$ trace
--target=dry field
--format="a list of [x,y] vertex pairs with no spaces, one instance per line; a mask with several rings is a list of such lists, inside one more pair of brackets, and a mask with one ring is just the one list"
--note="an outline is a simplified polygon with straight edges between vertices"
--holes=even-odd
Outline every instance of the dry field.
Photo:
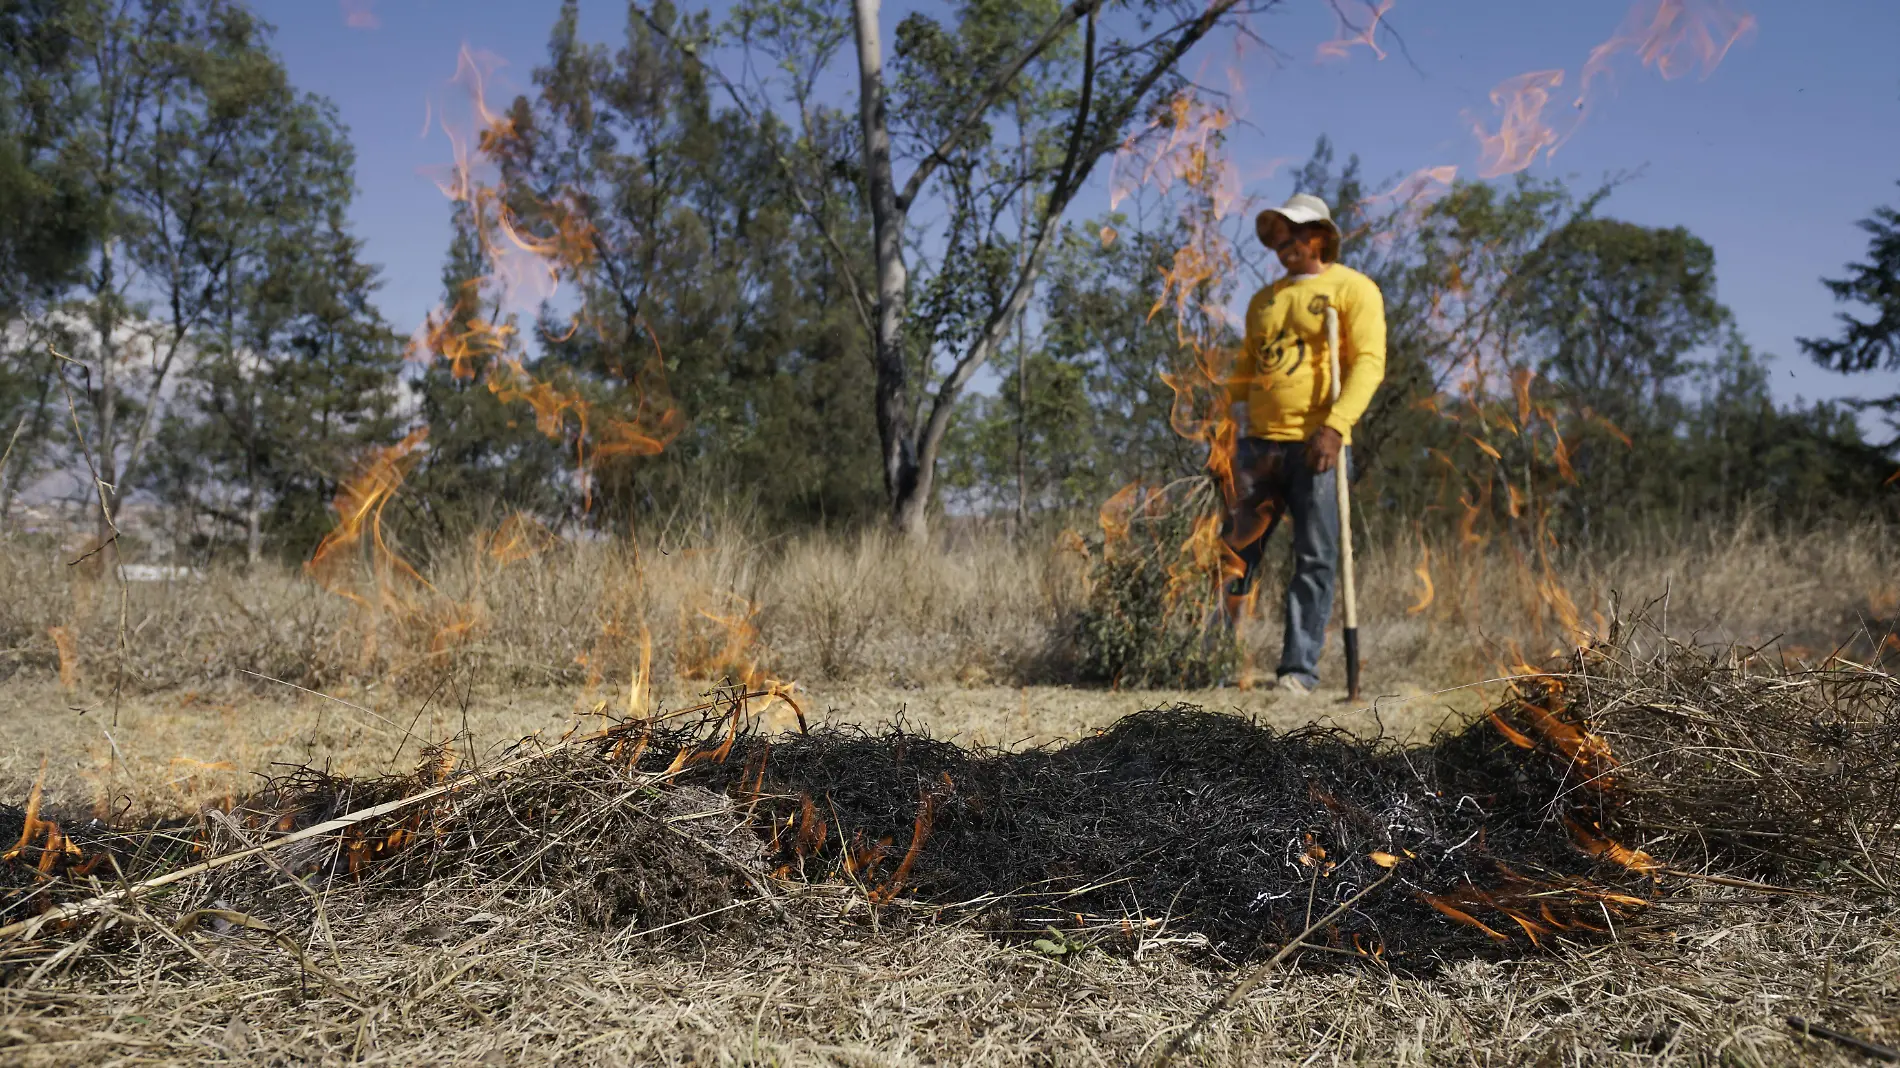
[[[1435,603],[1419,612],[1418,546],[1367,552],[1362,571],[1370,708],[1246,687],[1197,692],[1109,691],[1062,686],[1064,621],[1085,596],[1073,556],[981,538],[922,552],[872,536],[773,542],[717,531],[646,548],[559,547],[512,562],[482,545],[439,555],[427,590],[405,589],[370,613],[282,568],[127,588],[86,575],[43,545],[0,552],[0,789],[21,801],[43,765],[47,810],[61,817],[182,812],[249,790],[274,765],[309,765],[354,777],[410,770],[433,741],[489,757],[528,735],[551,740],[624,711],[645,624],[655,702],[677,708],[723,677],[792,680],[809,720],[877,725],[896,719],[958,742],[1020,747],[1080,738],[1134,711],[1182,701],[1239,712],[1281,729],[1319,721],[1414,743],[1473,719],[1502,689],[1472,684],[1555,643],[1548,607],[1500,568],[1434,553]],[[264,932],[220,921],[180,927],[187,903],[156,896],[68,936],[79,950],[10,969],[0,985],[0,1060],[10,1063],[1123,1064],[1149,1058],[1235,982],[1237,964],[1209,951],[1205,938],[1163,925],[1134,945],[1053,955],[920,906],[871,907],[848,883],[805,888],[707,924],[598,930],[557,919],[556,900],[449,885],[375,903],[340,888],[309,901],[286,882]],[[1891,895],[1834,884],[1799,894],[1678,879],[1639,925],[1602,938],[1447,960],[1423,972],[1301,954],[1207,1029],[1179,1064],[1860,1064],[1866,1059],[1845,1044],[1793,1035],[1784,1018],[1797,1015],[1888,1046],[1900,1043],[1900,911]],[[1791,662],[1822,659],[1839,644],[1871,658],[1900,606],[1893,547],[1875,530],[1836,530],[1790,539],[1742,529],[1575,563],[1562,578],[1582,613],[1660,597],[1650,614],[1677,635],[1775,645]],[[1277,648],[1277,624],[1263,618],[1246,631],[1252,649]],[[783,705],[768,728],[793,724]]]
[[[388,576],[322,589],[295,566],[214,567],[200,578],[120,585],[72,561],[78,549],[37,542],[0,543],[0,680],[63,678],[85,694],[273,691],[260,675],[333,693],[428,695],[439,685],[506,692],[560,690],[578,705],[609,696],[639,663],[642,632],[651,635],[654,684],[684,692],[699,682],[752,675],[791,680],[816,691],[842,683],[902,689],[1068,682],[1068,624],[1087,598],[1087,559],[1056,540],[1018,545],[984,534],[921,548],[872,534],[772,538],[732,526],[667,532],[634,550],[623,543],[545,544],[521,530],[440,549],[420,567],[431,585]],[[1900,611],[1892,530],[1852,526],[1781,536],[1745,524],[1684,534],[1654,533],[1635,549],[1571,555],[1545,575],[1508,546],[1419,545],[1405,537],[1361,547],[1359,579],[1363,653],[1370,687],[1402,692],[1468,684],[1522,656],[1535,659],[1567,647],[1549,592],[1562,590],[1586,625],[1646,603],[1671,633],[1701,641],[1758,643],[1774,639],[1790,656],[1820,658],[1841,641],[1865,643]],[[1270,676],[1279,641],[1277,579],[1269,575],[1243,641],[1254,676]]]

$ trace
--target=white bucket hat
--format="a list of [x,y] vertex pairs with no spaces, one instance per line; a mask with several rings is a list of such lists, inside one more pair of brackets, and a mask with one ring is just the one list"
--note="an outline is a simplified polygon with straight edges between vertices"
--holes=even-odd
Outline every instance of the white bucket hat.
[[1267,215],[1279,215],[1292,226],[1307,224],[1322,224],[1328,232],[1328,238],[1322,253],[1323,260],[1328,263],[1335,262],[1338,256],[1340,241],[1340,232],[1330,213],[1330,209],[1324,200],[1311,194],[1299,193],[1290,197],[1281,207],[1265,209],[1256,217],[1256,233]]

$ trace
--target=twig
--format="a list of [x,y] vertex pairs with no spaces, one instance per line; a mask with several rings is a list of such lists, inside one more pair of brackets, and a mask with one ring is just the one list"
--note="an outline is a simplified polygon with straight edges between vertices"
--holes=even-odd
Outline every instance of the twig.
[[1900,1063],[1900,1050],[1868,1040],[1793,1016],[1788,1016],[1785,1021],[1796,1033],[1804,1036],[1825,1038],[1852,1049],[1874,1059],[1890,1063]]
[[1816,892],[1812,891],[1786,887],[1727,876],[1699,873],[1671,868],[1663,868],[1661,874],[1743,889],[1750,889],[1769,893],[1796,896],[1819,896]]
[[[365,707],[343,699],[281,679],[270,676],[244,668],[238,667],[240,672],[268,681],[280,684],[313,696],[317,696],[362,712],[392,727],[399,727],[401,725]],[[403,740],[407,741],[407,734]]]
[[646,937],[667,930],[679,927],[744,907],[758,901],[772,902],[772,898],[752,898],[736,900],[726,905],[654,927],[631,931],[628,936],[629,940]]
[[1163,1050],[1159,1063],[1164,1063],[1182,1051],[1215,1016],[1233,1007],[1270,975],[1277,966],[1301,948],[1307,937],[1326,926],[1352,908],[1361,900],[1391,880],[1397,872],[1393,869],[1327,913],[1293,938],[1272,957],[1253,968],[1236,983],[1223,998],[1211,1005]]
[[75,559],[68,562],[67,566],[73,567],[102,552],[117,542],[121,534],[115,530],[113,534]]
[[[116,542],[120,534],[107,493],[108,488],[116,498],[120,487],[108,483],[101,477],[79,419],[69,384],[62,372],[58,377],[69,411],[75,436],[78,441],[96,493],[101,517],[112,535],[96,549],[81,557],[80,561]],[[120,594],[120,615],[118,631],[118,658],[114,677],[112,726],[118,726],[124,686],[125,664],[129,654],[128,636],[129,622],[129,587],[122,567],[114,567]],[[85,375],[88,390],[91,382],[91,366],[67,356],[48,343],[48,352],[58,360],[78,366]],[[110,464],[111,459],[102,452],[101,460]],[[109,444],[102,442],[102,448]]]
[[701,851],[704,855],[740,878],[750,886],[760,899],[766,902],[780,919],[789,919],[789,915],[774,893],[757,874],[742,864],[720,853],[709,844],[671,826],[668,821],[662,820],[656,823],[661,829]]
[[0,471],[4,471],[14,447],[24,428],[29,413],[23,411],[8,441],[5,451],[0,453]]
[[[89,914],[100,909],[205,872],[300,841],[330,833],[453,791],[477,781],[471,778],[440,785],[413,795],[346,815],[264,843],[213,857],[199,863],[154,877],[90,899],[58,907],[31,919],[0,927],[0,941],[24,933],[29,936],[45,925]],[[529,762],[535,757],[525,757],[498,771]]]
[[[260,855],[284,880],[306,896],[311,902],[317,927],[325,933],[333,961],[341,973],[342,963],[336,946],[333,929],[329,922],[323,895],[289,870],[275,857],[266,852]],[[223,824],[242,846],[248,848],[256,846],[236,819],[226,812],[215,808],[210,810],[210,816]],[[302,949],[298,948],[300,966],[303,961]]]

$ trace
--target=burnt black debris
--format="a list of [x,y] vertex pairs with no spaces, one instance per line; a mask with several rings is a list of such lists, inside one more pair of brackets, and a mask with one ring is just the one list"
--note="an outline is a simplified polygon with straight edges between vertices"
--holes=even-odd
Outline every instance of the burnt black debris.
[[1182,705],[1130,715],[1096,736],[1057,747],[1019,752],[962,748],[893,726],[876,732],[836,726],[802,737],[741,736],[723,761],[691,764],[681,779],[754,801],[754,820],[779,871],[808,878],[849,876],[879,897],[987,907],[999,929],[1029,933],[1094,917],[1205,934],[1222,954],[1246,956],[1286,942],[1316,918],[1397,867],[1394,880],[1320,939],[1350,951],[1420,954],[1454,941],[1477,946],[1500,940],[1435,908],[1428,899],[1535,886],[1554,907],[1539,928],[1594,929],[1603,919],[1562,915],[1580,900],[1600,911],[1583,878],[1601,865],[1575,847],[1552,801],[1562,793],[1562,771],[1484,725],[1423,748],[1407,749],[1315,726],[1283,734],[1243,718]]

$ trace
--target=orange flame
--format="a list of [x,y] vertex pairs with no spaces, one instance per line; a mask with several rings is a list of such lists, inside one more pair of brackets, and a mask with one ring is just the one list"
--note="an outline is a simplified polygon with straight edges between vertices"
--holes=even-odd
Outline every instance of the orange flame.
[[1430,547],[1421,541],[1421,560],[1414,573],[1421,583],[1422,588],[1419,600],[1407,608],[1408,614],[1418,614],[1427,610],[1432,604],[1435,598],[1435,589],[1430,566],[1431,562]]
[[550,550],[557,542],[556,535],[537,519],[522,512],[517,511],[506,518],[497,528],[480,539],[483,554],[501,566],[537,557]]
[[1592,422],[1601,427],[1612,436],[1622,443],[1625,448],[1633,448],[1633,442],[1630,436],[1609,419],[1593,411],[1586,409],[1586,417]]
[[[1152,185],[1165,194],[1177,180],[1206,191],[1214,199],[1216,216],[1224,216],[1239,197],[1239,172],[1215,150],[1221,133],[1232,123],[1232,116],[1222,108],[1210,108],[1190,91],[1177,94],[1170,102],[1166,117],[1154,119],[1126,139],[1111,163],[1110,209],[1115,210],[1137,187]],[[1168,136],[1158,139],[1152,135],[1165,128]],[[1141,164],[1133,175],[1128,170],[1134,163]]]
[[4,854],[0,854],[0,859],[12,860],[28,847],[34,834],[39,828],[38,813],[42,795],[43,783],[47,760],[43,757],[23,813],[23,828],[19,839],[14,846]]
[[1639,0],[1631,8],[1614,35],[1593,49],[1583,68],[1577,108],[1587,110],[1593,82],[1610,74],[1611,62],[1621,52],[1635,52],[1644,68],[1654,68],[1665,80],[1678,78],[1699,66],[1706,79],[1740,39],[1758,26],[1754,15],[1734,10],[1725,0]]
[[0,853],[0,861],[13,861],[23,858],[36,837],[43,837],[34,867],[41,875],[51,875],[56,864],[62,861],[70,862],[82,856],[82,851],[65,836],[57,823],[39,818],[43,784],[47,761],[43,758],[23,813],[23,824],[20,836],[14,845],[4,853]]
[[[613,388],[538,378],[525,363],[516,322],[520,315],[544,309],[563,283],[587,280],[598,265],[597,236],[581,197],[570,189],[535,192],[501,180],[498,162],[513,151],[517,132],[511,119],[487,105],[486,88],[502,60],[462,48],[453,83],[466,92],[469,119],[451,123],[445,110],[429,109],[451,144],[452,160],[436,180],[443,193],[462,206],[460,217],[479,247],[484,274],[457,285],[447,306],[431,312],[411,344],[411,358],[443,361],[455,380],[481,380],[502,403],[523,402],[533,411],[537,430],[556,441],[571,442],[583,508],[591,508],[595,465],[601,458],[658,454],[679,435],[685,424],[667,389],[657,339],[647,331],[644,359],[609,359],[625,382]],[[483,619],[479,602],[419,604],[434,588],[390,546],[383,512],[418,459],[429,432],[425,426],[414,429],[397,446],[371,452],[336,494],[337,526],[321,543],[306,568],[319,583],[365,607],[393,610],[399,623],[424,623],[429,654],[441,654],[464,642]],[[504,567],[548,550],[556,537],[532,518],[517,513],[477,543],[489,561]],[[368,544],[375,590],[360,590],[351,552]],[[597,326],[576,315],[567,332]],[[369,627],[365,654],[373,648],[375,626]]]
[[[543,197],[481,176],[496,168],[481,166],[481,159],[506,152],[516,135],[512,120],[488,107],[485,87],[501,60],[462,49],[454,82],[465,90],[473,115],[473,130],[460,130],[445,119],[440,124],[452,144],[454,163],[438,184],[447,197],[463,205],[489,273],[460,286],[450,307],[431,313],[412,351],[420,358],[442,358],[458,380],[485,376],[488,388],[504,403],[525,402],[533,411],[538,431],[559,441],[571,435],[585,506],[591,505],[591,470],[598,459],[615,456],[647,456],[659,453],[681,433],[685,422],[666,389],[657,340],[648,332],[650,356],[627,377],[627,404],[603,407],[579,387],[536,378],[513,351],[518,334],[513,318],[551,301],[564,281],[587,279],[598,263],[597,234],[577,193],[565,189]],[[569,336],[583,326],[583,316],[576,315],[566,331]]]
[[736,594],[727,592],[731,607],[722,612],[709,604],[702,604],[686,612],[680,630],[690,636],[681,643],[678,672],[685,678],[713,680],[725,679],[749,689],[755,689],[771,681],[755,660],[759,633],[755,621],[759,607]]
[[1363,46],[1371,50],[1379,61],[1386,58],[1386,53],[1376,42],[1376,34],[1382,21],[1394,6],[1395,0],[1380,0],[1376,5],[1369,0],[1359,0],[1367,11],[1368,21],[1363,27],[1353,27],[1339,8],[1335,5],[1335,16],[1339,26],[1339,36],[1319,45],[1317,56],[1320,60],[1348,60],[1354,47]]
[[1512,387],[1517,401],[1518,425],[1521,433],[1528,427],[1532,412],[1531,385],[1535,377],[1535,372],[1527,367],[1513,368],[1511,375]]
[[1637,0],[1615,33],[1592,50],[1583,67],[1574,106],[1577,115],[1561,135],[1543,117],[1544,109],[1565,78],[1563,69],[1530,71],[1498,84],[1489,96],[1500,113],[1498,132],[1490,133],[1482,122],[1472,123],[1481,147],[1481,177],[1492,178],[1520,172],[1536,161],[1540,153],[1548,159],[1578,128],[1590,111],[1596,83],[1609,75],[1614,57],[1625,52],[1635,52],[1644,67],[1655,69],[1664,79],[1674,79],[1699,66],[1705,79],[1716,69],[1731,47],[1757,26],[1754,16],[1737,11],[1725,0]]
[[1435,910],[1458,922],[1474,928],[1499,942],[1508,941],[1508,937],[1485,924],[1467,912],[1455,906],[1452,902],[1458,900],[1448,895],[1421,895],[1422,899]]
[[401,587],[428,586],[415,569],[390,547],[385,531],[383,513],[401,485],[408,471],[419,461],[428,436],[428,427],[419,427],[394,446],[372,450],[353,476],[340,483],[334,501],[339,523],[324,537],[306,566],[306,572],[327,589],[367,607],[371,600],[357,590],[349,555],[366,541],[373,549],[376,582],[380,598],[387,603],[401,596]]
[[1598,912],[1608,915],[1644,908],[1650,904],[1644,899],[1575,882],[1555,883],[1523,876],[1499,862],[1500,886],[1484,890],[1471,883],[1444,894],[1418,894],[1419,899],[1455,922],[1474,928],[1499,943],[1508,942],[1511,937],[1477,918],[1478,910],[1491,910],[1513,922],[1533,946],[1541,945],[1544,938],[1557,931],[1601,932],[1605,929],[1586,917]]
[[1566,819],[1566,824],[1580,847],[1591,855],[1602,857],[1639,874],[1655,874],[1662,870],[1663,864],[1641,849],[1631,849],[1593,832],[1574,819]]
[[[1171,308],[1184,361],[1160,377],[1173,393],[1169,424],[1178,435],[1204,445],[1203,465],[1224,503],[1235,499],[1231,459],[1239,429],[1232,423],[1226,397],[1234,354],[1221,342],[1230,330],[1229,313],[1221,297],[1221,284],[1235,274],[1235,257],[1221,224],[1240,204],[1239,174],[1222,153],[1224,131],[1232,124],[1232,115],[1186,91],[1171,99],[1167,113],[1125,141],[1113,162],[1110,205],[1117,205],[1138,186],[1149,185],[1165,193],[1179,183],[1183,190],[1182,218],[1188,236],[1161,272],[1161,286],[1149,313],[1151,318]],[[1209,510],[1194,517],[1190,531],[1167,566],[1169,610],[1193,592],[1214,595],[1220,581],[1241,574],[1241,560],[1221,536],[1221,514]],[[1105,503],[1099,516],[1109,548],[1124,538],[1136,507],[1155,512],[1167,509],[1169,491],[1129,486]]]
[[1110,551],[1127,540],[1134,518],[1139,511],[1146,510],[1146,505],[1150,498],[1140,483],[1130,483],[1112,495],[1101,507],[1098,513],[1098,523],[1103,532],[1105,551]]
[[47,634],[53,641],[58,659],[58,675],[60,688],[71,691],[77,684],[77,673],[78,659],[75,639],[70,629],[64,626],[52,626],[47,629]]
[[1564,71],[1559,68],[1526,72],[1505,80],[1492,89],[1489,95],[1493,105],[1500,113],[1498,130],[1492,134],[1482,121],[1472,120],[1472,127],[1481,147],[1479,175],[1487,179],[1520,172],[1535,162],[1539,154],[1554,151],[1564,138],[1544,121],[1542,114],[1554,91],[1563,84]]
[[1376,211],[1392,209],[1418,209],[1428,204],[1438,196],[1451,188],[1456,179],[1458,169],[1456,165],[1441,165],[1418,169],[1395,184],[1392,188],[1365,196],[1357,204],[1363,214],[1370,215]]
[[649,628],[643,623],[640,628],[638,661],[630,675],[627,702],[627,712],[629,719],[646,719],[654,707],[651,691],[652,663],[652,642]]
[[375,29],[381,27],[381,21],[374,11],[375,0],[339,0],[346,27],[353,29]]
[[[872,901],[880,904],[889,903],[903,886],[932,828],[937,798],[933,792],[925,790],[914,823],[911,841],[897,869],[883,886],[871,892],[870,897]],[[948,786],[949,778],[946,772],[942,781]]]

